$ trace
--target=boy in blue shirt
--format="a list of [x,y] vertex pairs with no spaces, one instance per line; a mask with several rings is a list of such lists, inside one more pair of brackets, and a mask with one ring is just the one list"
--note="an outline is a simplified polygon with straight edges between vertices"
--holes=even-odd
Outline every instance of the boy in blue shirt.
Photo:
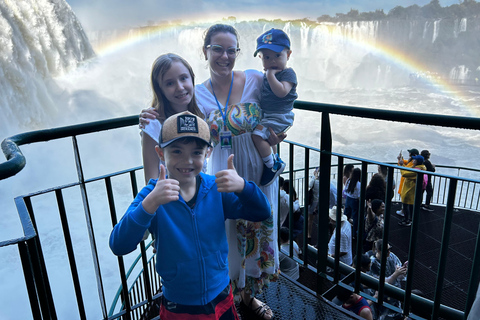
[[209,127],[205,121],[187,111],[170,117],[164,122],[156,150],[161,160],[165,162],[166,168],[161,164],[159,179],[151,180],[138,194],[119,223],[114,228],[110,237],[110,247],[115,255],[124,255],[135,250],[147,229],[155,236],[155,247],[157,251],[156,270],[162,279],[164,293],[160,313],[161,320],[178,319],[195,319],[202,315],[208,315],[204,318],[238,319],[236,313],[229,281],[227,256],[228,250],[225,228],[225,219],[245,219],[253,221],[261,221],[270,217],[270,206],[266,197],[254,183],[246,181],[237,174],[233,165],[233,154],[228,158],[228,169],[218,172],[214,177],[201,172],[206,157],[210,139]]
[[293,104],[297,97],[296,89],[297,85],[297,80],[295,72],[292,68],[287,68],[287,62],[291,54],[290,45],[290,40],[287,34],[279,29],[271,29],[257,38],[257,47],[254,56],[258,53],[262,61],[265,72],[263,80],[263,85],[260,102],[260,106],[263,114],[263,118],[257,126],[252,134],[253,141],[258,151],[264,162],[263,174],[261,178],[260,185],[267,186],[273,182],[285,168],[285,163],[279,158],[278,154],[273,155],[269,144],[267,140],[270,135],[269,126],[277,134],[285,132],[292,126],[294,121]]

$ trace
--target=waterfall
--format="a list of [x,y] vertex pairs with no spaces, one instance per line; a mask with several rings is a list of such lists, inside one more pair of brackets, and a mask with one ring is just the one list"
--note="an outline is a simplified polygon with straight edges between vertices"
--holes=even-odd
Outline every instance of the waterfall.
[[[52,126],[51,119],[59,115],[66,104],[75,112],[85,107],[78,104],[79,96],[72,98],[70,88],[59,84],[57,79],[75,70],[84,61],[94,56],[93,48],[105,48],[113,43],[113,50],[119,50],[115,45],[126,39],[140,39],[147,44],[151,53],[146,59],[148,65],[145,74],[155,57],[164,52],[179,52],[193,65],[198,79],[205,79],[208,74],[201,52],[202,36],[209,23],[182,25],[173,25],[163,28],[152,26],[121,30],[92,31],[86,36],[80,24],[65,0],[26,0],[21,2],[5,1],[0,2],[0,104],[0,134]],[[463,32],[468,34],[466,18],[456,21],[446,19],[435,21],[365,21],[330,23],[266,21],[229,21],[239,30],[241,51],[237,64],[237,68],[250,68],[261,69],[261,62],[253,56],[257,37],[271,27],[283,29],[291,37],[293,53],[288,64],[301,75],[302,87],[311,90],[319,87],[334,89],[358,87],[367,88],[384,88],[409,85],[409,73],[416,72],[403,64],[403,57],[413,60],[417,66],[425,66],[425,71],[437,72],[445,77],[478,78],[480,74],[476,58],[462,55],[462,61],[454,61],[465,48],[458,35]],[[135,99],[127,98],[128,104],[108,109],[117,111],[114,115],[130,114],[140,104]],[[449,72],[461,65],[473,72],[468,73]],[[448,47],[439,46],[437,39],[448,39],[452,39]],[[384,51],[387,46],[391,47],[388,52]],[[76,79],[68,79],[72,84]]]
[[0,114],[0,132],[3,136],[5,129],[13,126],[21,130],[36,128],[58,110],[56,105],[52,98],[51,91],[55,86],[51,79],[56,76],[61,75],[77,67],[79,63],[93,56],[93,51],[80,24],[73,13],[69,5],[63,0],[27,0],[23,1],[0,1]]
[[460,28],[459,32],[466,32],[467,30],[467,18],[462,18],[460,24]]
[[300,32],[301,30],[301,50],[302,52],[306,52],[308,49],[309,30],[309,27],[306,23],[302,22]]
[[424,25],[422,37],[424,39],[426,39],[427,32],[429,27],[430,23],[429,21],[426,21]]
[[437,20],[435,21],[434,22],[434,27],[433,32],[432,43],[434,43],[438,36],[439,31],[440,27],[440,21],[442,20]]

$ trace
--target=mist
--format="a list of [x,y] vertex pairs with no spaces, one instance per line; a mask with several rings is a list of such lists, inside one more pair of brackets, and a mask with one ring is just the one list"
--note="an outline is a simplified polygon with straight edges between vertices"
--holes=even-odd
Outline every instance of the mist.
[[[67,0],[84,27],[88,31],[138,27],[160,22],[180,20],[185,23],[192,21],[214,21],[233,16],[240,20],[273,19],[300,19],[307,18],[313,20],[322,15],[335,16],[336,13],[346,13],[353,9],[365,12],[380,10],[388,11],[397,6],[406,7],[415,4],[422,6],[428,4],[431,0],[404,0],[400,1],[380,0],[365,1],[361,0],[335,1],[336,0],[304,1],[277,0],[265,1],[246,0],[236,1],[210,0],[181,0],[177,1],[159,0],[118,1],[112,0],[98,1],[94,0]],[[446,6],[458,3],[458,0],[440,0],[440,6]]]

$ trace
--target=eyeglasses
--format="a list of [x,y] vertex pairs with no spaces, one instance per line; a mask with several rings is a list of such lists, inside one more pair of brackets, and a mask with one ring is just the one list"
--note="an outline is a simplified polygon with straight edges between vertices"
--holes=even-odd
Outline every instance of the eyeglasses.
[[206,47],[207,49],[211,49],[213,54],[217,56],[221,56],[226,52],[229,57],[234,57],[238,56],[239,52],[240,52],[240,48],[232,47],[225,49],[220,45],[207,45]]

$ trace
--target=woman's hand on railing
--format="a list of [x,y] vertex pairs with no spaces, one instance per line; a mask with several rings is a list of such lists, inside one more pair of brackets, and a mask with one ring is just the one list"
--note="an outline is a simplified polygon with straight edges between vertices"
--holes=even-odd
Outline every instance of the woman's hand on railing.
[[145,126],[149,124],[151,119],[152,120],[153,120],[160,116],[159,115],[155,108],[151,107],[150,108],[142,109],[142,110],[139,116],[139,128],[141,129],[145,129]]

